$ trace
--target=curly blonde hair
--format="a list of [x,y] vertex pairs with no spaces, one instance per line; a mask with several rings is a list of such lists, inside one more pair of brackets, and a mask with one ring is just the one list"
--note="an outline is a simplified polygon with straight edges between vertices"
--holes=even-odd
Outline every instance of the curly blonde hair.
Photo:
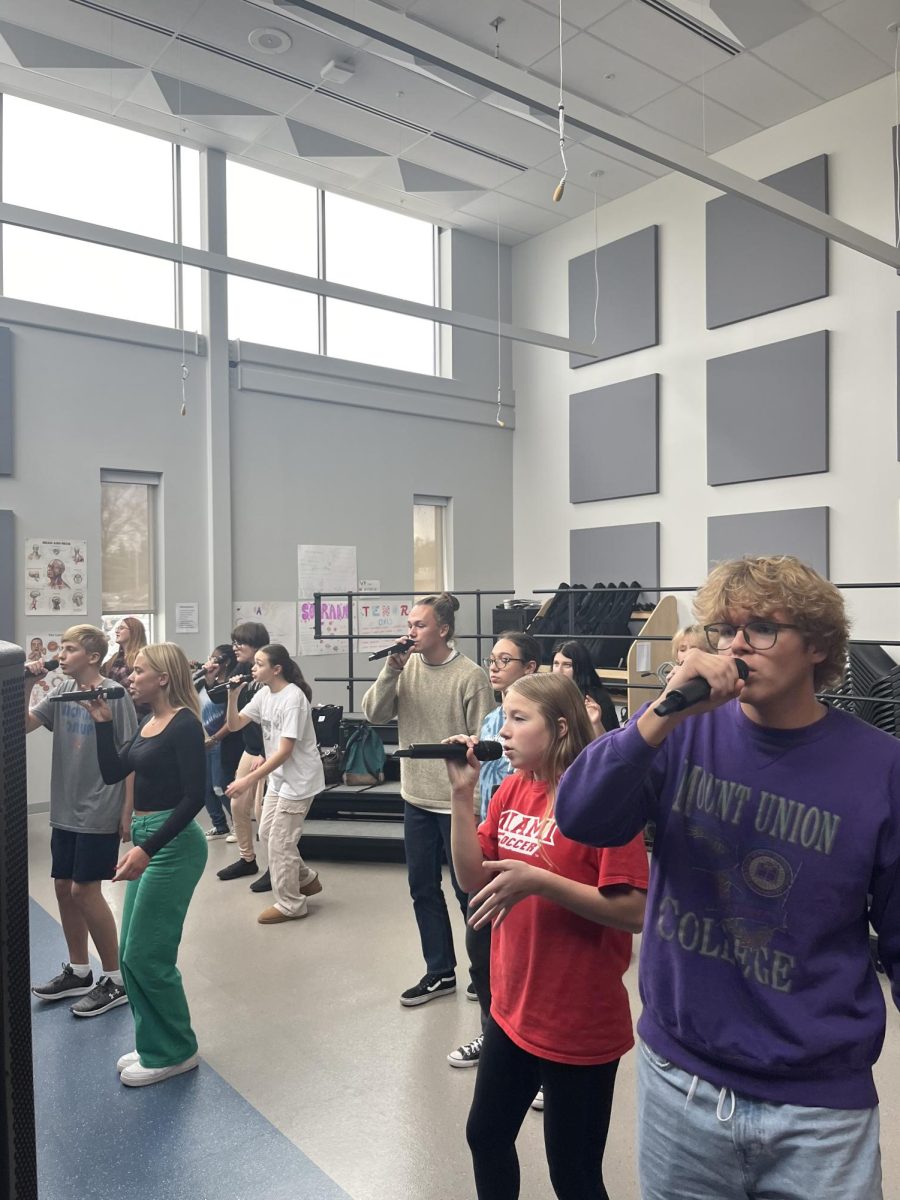
[[703,625],[724,619],[735,612],[747,612],[760,617],[770,617],[777,611],[785,614],[788,621],[796,625],[807,641],[826,657],[814,667],[814,685],[818,689],[837,683],[843,676],[847,655],[849,625],[843,597],[837,587],[793,555],[743,557],[717,564],[697,593],[693,607],[698,623]]

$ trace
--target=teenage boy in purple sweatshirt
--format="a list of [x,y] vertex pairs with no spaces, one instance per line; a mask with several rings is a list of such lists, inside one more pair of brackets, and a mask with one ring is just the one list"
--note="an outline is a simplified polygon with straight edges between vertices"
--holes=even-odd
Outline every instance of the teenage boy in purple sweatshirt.
[[[640,965],[639,1160],[643,1200],[810,1200],[882,1200],[877,1102],[871,1067],[883,1047],[886,1003],[867,948],[869,921],[878,932],[879,953],[900,1006],[900,742],[844,712],[823,706],[814,695],[841,677],[849,630],[840,592],[794,557],[782,556],[725,562],[716,567],[696,596],[695,615],[706,630],[711,652],[692,649],[667,683],[664,695],[696,675],[710,682],[710,699],[674,716],[660,717],[651,703],[637,718],[588,747],[563,777],[555,804],[558,826],[566,836],[594,846],[623,845],[650,819],[656,831]],[[749,668],[746,683],[738,676],[736,658]]]

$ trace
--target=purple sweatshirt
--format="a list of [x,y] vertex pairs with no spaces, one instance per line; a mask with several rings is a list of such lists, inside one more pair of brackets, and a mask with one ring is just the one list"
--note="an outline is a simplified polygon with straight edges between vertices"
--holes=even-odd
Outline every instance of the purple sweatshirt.
[[895,1004],[900,996],[900,741],[839,710],[831,710],[817,723],[799,730],[764,729],[747,718],[736,700],[678,725],[658,749],[646,744],[634,721],[591,744],[562,777],[554,814],[565,836],[595,846],[622,845],[653,819],[656,831],[640,963],[640,991],[644,1006],[637,1031],[652,1051],[711,1083],[770,1102],[831,1108],[867,1108],[878,1103],[871,1068],[881,1050],[885,1029],[885,1002],[868,949],[868,920],[878,932],[880,957],[893,983]]

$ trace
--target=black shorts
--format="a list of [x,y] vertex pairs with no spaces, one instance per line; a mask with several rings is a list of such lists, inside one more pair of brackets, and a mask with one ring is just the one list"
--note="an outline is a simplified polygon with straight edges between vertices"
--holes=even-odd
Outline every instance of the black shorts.
[[82,833],[56,828],[51,830],[51,875],[52,879],[71,880],[80,884],[112,879],[120,855],[120,838],[118,833],[110,834]]

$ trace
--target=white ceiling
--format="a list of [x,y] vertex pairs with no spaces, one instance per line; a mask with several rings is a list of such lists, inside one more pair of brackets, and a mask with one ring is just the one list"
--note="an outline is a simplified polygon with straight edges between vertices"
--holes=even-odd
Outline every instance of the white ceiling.
[[[518,242],[646,184],[662,169],[596,138],[576,134],[567,151],[569,182],[561,204],[551,201],[560,170],[556,122],[496,95],[425,68],[400,52],[273,0],[0,0],[0,89],[128,123],[137,128],[224,149],[248,162],[481,234]],[[795,24],[767,40],[762,3],[753,13],[763,24],[763,39],[734,54],[658,11],[658,0],[562,0],[564,88],[711,153],[893,71],[896,38],[886,27],[900,18],[900,0],[787,0],[769,10],[776,25]],[[558,85],[559,79],[558,2],[550,0],[379,0],[407,17],[413,46],[417,22]],[[737,0],[667,0],[739,50],[739,39],[727,23]],[[265,54],[251,47],[247,35],[261,27],[284,31],[293,43],[283,54]],[[351,61],[355,73],[344,83],[322,82],[320,69],[332,59]]]

